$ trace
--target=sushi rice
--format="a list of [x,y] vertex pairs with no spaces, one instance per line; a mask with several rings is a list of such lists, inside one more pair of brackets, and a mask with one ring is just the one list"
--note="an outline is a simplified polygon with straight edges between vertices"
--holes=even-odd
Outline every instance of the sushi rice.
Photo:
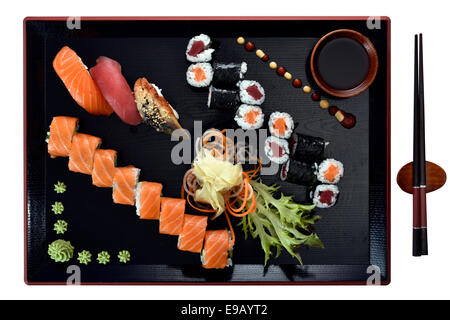
[[[289,146],[287,141],[274,136],[270,136],[266,139],[265,144],[265,148],[264,146],[265,153],[270,160],[278,164],[282,164],[286,163],[289,159]],[[275,145],[278,149],[279,150],[274,150],[274,146],[272,145]],[[279,152],[274,152],[277,151]]]
[[[319,208],[328,208],[334,206],[338,197],[339,193],[339,189],[336,185],[322,184],[321,184],[316,187],[314,192],[311,198],[312,198],[314,204]],[[326,193],[326,198],[323,197],[324,193]]]
[[337,184],[343,176],[344,172],[344,168],[341,162],[334,159],[326,159],[321,162],[318,168],[317,173],[317,177],[320,182],[328,184]]
[[240,94],[240,98],[241,102],[245,104],[256,105],[260,105],[264,102],[265,98],[265,94],[264,89],[257,81],[247,80],[243,80],[238,83]]
[[194,64],[190,64],[186,73],[186,77],[188,84],[194,87],[206,87],[210,84],[213,77],[213,69],[210,63],[198,63]]
[[253,106],[244,104],[242,104],[237,111],[234,119],[237,123],[243,130],[256,129],[261,128],[264,122],[264,115],[261,108],[257,106]]
[[294,122],[292,117],[290,114],[283,112],[274,112],[270,115],[269,122],[269,127],[270,133],[274,136],[285,139],[289,139],[294,129]]
[[[193,37],[189,42],[186,51],[186,58],[188,61],[196,63],[197,62],[207,62],[212,60],[212,54],[213,54],[215,50],[211,48],[210,49],[211,41],[210,37],[204,34],[200,34],[200,35]],[[195,41],[199,41],[203,42],[204,46],[204,50],[195,56],[188,55]]]

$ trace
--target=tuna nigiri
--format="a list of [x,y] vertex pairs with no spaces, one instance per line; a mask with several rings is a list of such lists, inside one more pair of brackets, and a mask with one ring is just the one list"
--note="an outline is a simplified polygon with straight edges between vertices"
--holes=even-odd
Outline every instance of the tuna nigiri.
[[186,251],[197,253],[200,253],[202,249],[207,225],[207,221],[208,217],[204,216],[186,214],[184,217],[184,222],[181,234],[180,234],[177,247],[181,250]]
[[48,152],[52,158],[60,156],[61,157],[69,157],[72,144],[72,139],[78,128],[78,120],[77,118],[62,116],[57,116],[52,119],[50,127],[49,135],[48,140]]
[[143,181],[138,184],[136,191],[136,210],[138,216],[142,219],[158,220],[160,218],[161,196],[162,190],[162,186],[160,183],[156,183]]
[[132,166],[122,167],[116,168],[115,173],[113,179],[113,202],[115,203],[129,205],[135,205],[135,189],[137,185],[140,173],[140,169],[136,168]]
[[109,104],[122,121],[131,125],[137,125],[141,123],[142,119],[139,114],[131,89],[121,72],[121,65],[116,61],[107,57],[101,56],[96,60],[97,64],[90,69],[90,73],[101,92]]
[[229,242],[229,234],[227,230],[210,230],[206,232],[205,237],[204,248],[202,252],[202,264],[204,268],[209,269],[221,269],[225,268],[228,264]]
[[115,174],[117,154],[117,151],[113,150],[105,149],[97,149],[94,155],[94,161],[92,175],[92,181],[93,185],[100,187],[112,187],[114,174]]
[[99,147],[101,143],[101,139],[97,137],[86,134],[78,133],[73,136],[69,159],[69,170],[76,172],[87,174],[91,174],[93,169],[94,158],[95,150]]
[[66,46],[58,52],[53,61],[53,67],[60,78],[75,101],[90,114],[99,115],[104,115],[109,116],[113,111],[113,110],[103,96],[100,90],[92,78],[79,56],[73,50]]
[[161,200],[161,205],[160,224],[159,229],[160,233],[164,234],[175,235],[180,235],[182,231],[184,219],[185,205],[185,199],[168,198],[164,197]]

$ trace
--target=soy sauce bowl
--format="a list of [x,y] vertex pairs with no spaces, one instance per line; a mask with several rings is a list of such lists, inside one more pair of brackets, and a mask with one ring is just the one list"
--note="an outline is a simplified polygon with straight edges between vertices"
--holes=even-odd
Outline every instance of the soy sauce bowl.
[[311,73],[317,85],[327,93],[333,96],[341,98],[346,98],[358,95],[367,89],[372,83],[376,76],[378,68],[378,56],[375,48],[368,38],[364,36],[360,33],[349,29],[340,29],[331,32],[322,37],[317,43],[313,49],[310,62]]

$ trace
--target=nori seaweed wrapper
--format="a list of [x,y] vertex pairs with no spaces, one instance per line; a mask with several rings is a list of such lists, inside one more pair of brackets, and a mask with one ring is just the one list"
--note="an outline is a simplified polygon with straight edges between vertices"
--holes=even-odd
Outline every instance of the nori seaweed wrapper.
[[212,84],[217,88],[236,88],[238,81],[242,80],[242,77],[245,70],[242,70],[242,63],[223,63],[215,62],[213,65],[214,74],[213,75]]
[[290,153],[292,158],[299,161],[312,162],[319,161],[323,159],[324,154],[324,150],[327,144],[327,143],[323,138],[319,137],[315,137],[307,135],[297,133],[293,133],[289,140]]
[[239,91],[237,90],[232,90],[218,89],[212,86],[210,88],[208,99],[208,108],[213,109],[234,110],[240,104]]
[[316,164],[311,164],[295,160],[296,159],[291,159],[281,167],[280,172],[280,176],[281,180],[292,183],[305,186],[311,186],[317,183],[316,170]]

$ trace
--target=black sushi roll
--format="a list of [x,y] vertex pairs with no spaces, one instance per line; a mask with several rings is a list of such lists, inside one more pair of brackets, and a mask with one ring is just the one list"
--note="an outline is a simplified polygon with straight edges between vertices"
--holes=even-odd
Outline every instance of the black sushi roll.
[[214,73],[212,83],[217,88],[227,88],[231,89],[236,88],[238,82],[243,79],[244,75],[247,71],[247,65],[245,62],[239,63],[225,63],[215,62],[213,66]]
[[316,164],[310,164],[298,161],[294,159],[291,159],[283,165],[280,170],[280,176],[281,180],[292,183],[305,186],[309,186],[313,185],[317,182],[316,171]]
[[290,150],[291,157],[296,160],[301,161],[309,162],[320,161],[323,159],[325,147],[329,144],[323,138],[319,137],[315,137],[307,135],[297,133],[293,133],[288,141]]
[[210,86],[207,105],[208,105],[208,108],[213,109],[234,110],[240,105],[239,92],[238,90],[230,90],[220,89]]

